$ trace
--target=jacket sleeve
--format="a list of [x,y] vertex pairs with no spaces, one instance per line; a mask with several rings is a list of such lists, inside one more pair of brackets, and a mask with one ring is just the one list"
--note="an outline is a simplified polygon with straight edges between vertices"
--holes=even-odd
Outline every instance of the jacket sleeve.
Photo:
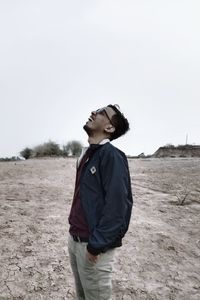
[[110,248],[115,244],[117,240],[121,240],[128,228],[131,213],[132,203],[132,199],[130,183],[130,177],[129,173],[128,164],[126,157],[115,151],[110,151],[107,153],[102,154],[100,166],[101,178],[102,183],[102,187],[104,191],[104,206],[102,215],[98,224],[92,233],[87,248],[90,253],[96,255]]

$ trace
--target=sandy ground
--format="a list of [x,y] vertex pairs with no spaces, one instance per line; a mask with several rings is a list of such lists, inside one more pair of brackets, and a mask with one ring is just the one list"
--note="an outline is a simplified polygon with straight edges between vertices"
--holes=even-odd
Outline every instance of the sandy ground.
[[[200,159],[172,159],[133,159],[129,161],[133,187],[134,201],[134,210],[129,231],[124,240],[124,245],[117,252],[113,277],[113,299],[138,300],[142,299],[157,300],[177,299],[184,300],[200,300]],[[75,174],[75,159],[43,159],[14,162],[0,163],[0,300],[7,299],[14,299],[37,300],[41,299],[54,300],[75,299],[72,274],[70,269],[67,248],[68,222],[67,220],[73,193]],[[177,205],[183,200],[186,205]]]

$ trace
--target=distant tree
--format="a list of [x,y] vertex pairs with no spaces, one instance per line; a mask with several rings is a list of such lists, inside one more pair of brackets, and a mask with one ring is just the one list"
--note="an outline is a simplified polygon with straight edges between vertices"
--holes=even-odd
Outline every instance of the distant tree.
[[37,157],[52,156],[59,156],[63,153],[62,152],[58,144],[50,140],[49,142],[44,143],[37,146],[33,149],[33,156]]
[[83,147],[81,143],[81,142],[74,140],[73,141],[69,141],[67,144],[63,146],[63,155],[66,156],[72,155],[73,156],[79,156],[81,152],[82,147]]
[[23,149],[20,153],[20,155],[26,159],[29,159],[31,157],[32,153],[32,149],[31,149],[27,147]]

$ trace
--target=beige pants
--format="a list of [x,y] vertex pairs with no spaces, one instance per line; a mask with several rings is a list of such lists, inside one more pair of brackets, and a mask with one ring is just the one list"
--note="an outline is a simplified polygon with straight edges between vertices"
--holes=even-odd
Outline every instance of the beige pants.
[[68,246],[70,261],[75,281],[76,292],[78,300],[111,300],[112,298],[111,294],[112,290],[111,276],[112,274],[112,266],[114,258],[114,254],[115,250],[113,249],[101,254],[100,255],[97,263],[93,263],[88,260],[86,256],[86,250],[87,243],[75,242],[70,235],[68,242]]

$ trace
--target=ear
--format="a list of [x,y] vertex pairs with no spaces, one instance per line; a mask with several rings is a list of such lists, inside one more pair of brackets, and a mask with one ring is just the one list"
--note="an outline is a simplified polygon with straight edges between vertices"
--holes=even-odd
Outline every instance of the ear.
[[109,126],[106,126],[105,131],[108,133],[113,133],[115,131],[115,127],[111,125],[107,125]]

